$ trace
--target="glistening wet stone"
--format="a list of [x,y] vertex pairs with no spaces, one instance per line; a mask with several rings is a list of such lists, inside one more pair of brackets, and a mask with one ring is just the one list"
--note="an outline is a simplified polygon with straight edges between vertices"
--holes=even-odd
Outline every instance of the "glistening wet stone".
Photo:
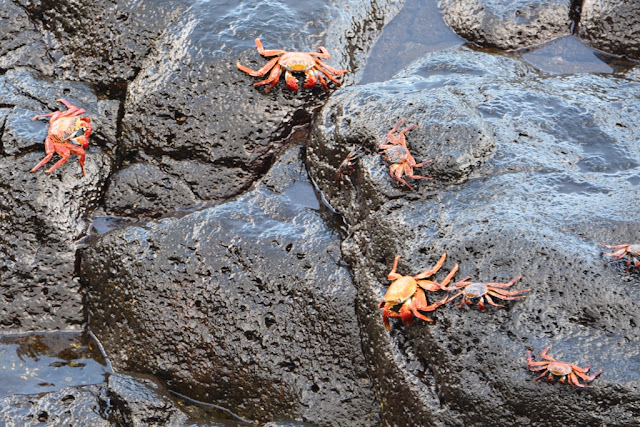
[[377,409],[361,349],[355,306],[356,291],[348,270],[342,265],[339,234],[328,228],[303,164],[300,147],[294,147],[285,153],[255,189],[234,201],[174,218],[166,218],[112,231],[102,236],[83,253],[81,278],[88,288],[90,327],[96,331],[116,369],[151,373],[163,379],[171,389],[199,400],[223,406],[244,417],[259,420],[289,418],[320,424],[370,425],[378,422]]
[[[605,265],[600,243],[638,241],[640,218],[630,206],[636,205],[640,140],[636,125],[640,110],[632,100],[640,96],[639,82],[614,75],[579,74],[566,76],[540,75],[536,69],[512,57],[495,55],[463,47],[425,56],[388,81],[353,87],[334,96],[317,117],[307,158],[312,176],[331,204],[352,226],[342,248],[355,273],[359,319],[363,333],[363,346],[381,402],[383,423],[400,418],[413,425],[596,424],[630,424],[640,413],[638,405],[637,305],[627,303],[640,297],[640,276],[624,274],[625,263]],[[436,322],[404,326],[394,320],[391,334],[382,325],[378,304],[389,284],[387,277],[395,255],[402,255],[399,270],[408,274],[430,268],[444,251],[448,254],[445,271],[460,263],[458,278],[470,275],[474,281],[505,282],[522,275],[516,289],[532,288],[526,299],[505,302],[506,308],[489,306],[483,313],[476,306],[459,309],[450,304],[429,314]],[[408,146],[417,160],[433,158],[433,162],[420,170],[435,180],[419,182],[415,192],[394,183],[375,148],[400,117],[420,127],[407,133]],[[588,392],[578,393],[565,384],[532,383],[535,377],[526,367],[526,350],[538,353],[549,344],[559,359],[604,370]],[[346,186],[337,190],[332,176],[346,147],[358,142],[368,149]],[[442,292],[428,295],[429,303],[445,297]],[[569,405],[588,409],[575,412],[562,410]],[[599,405],[602,400],[621,402],[606,406]]]

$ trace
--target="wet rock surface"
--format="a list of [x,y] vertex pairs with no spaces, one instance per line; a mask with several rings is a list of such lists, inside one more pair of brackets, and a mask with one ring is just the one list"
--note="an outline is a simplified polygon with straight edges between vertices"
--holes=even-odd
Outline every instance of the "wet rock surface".
[[[111,170],[112,160],[106,152],[115,144],[114,129],[118,104],[107,100],[98,100],[95,94],[87,85],[69,81],[43,81],[42,76],[24,69],[14,69],[0,76],[0,103],[4,114],[0,163],[0,236],[0,293],[3,303],[0,307],[0,324],[3,330],[18,332],[78,328],[85,322],[84,306],[76,271],[76,241],[86,230],[89,211],[97,206],[105,180]],[[33,116],[66,108],[63,104],[55,102],[56,97],[67,96],[69,101],[87,109],[96,130],[91,136],[86,165],[87,176],[83,177],[76,157],[72,155],[66,163],[51,174],[43,172],[57,162],[58,156],[32,175],[28,171],[45,157],[44,142],[48,129],[48,119],[32,121]]]
[[510,1],[506,0],[440,0],[439,5],[443,11],[445,22],[458,34],[468,40],[483,46],[512,50],[539,45],[565,35],[570,34],[572,21],[570,16],[571,6],[571,0]]
[[[0,421],[9,425],[33,426],[46,425],[104,426],[122,425],[135,426],[175,426],[196,425],[196,421],[176,405],[163,386],[149,379],[132,377],[127,375],[113,374],[105,384],[76,387],[69,387],[52,393],[29,395],[13,395],[0,400]],[[211,426],[226,425],[222,423],[210,422]]]
[[640,4],[636,1],[586,0],[582,2],[578,35],[584,42],[593,47],[610,53],[622,55],[635,59],[640,59]]
[[[98,335],[116,369],[154,374],[172,390],[254,420],[321,425],[631,425],[638,419],[638,272],[625,273],[624,261],[605,265],[600,243],[637,243],[638,124],[639,75],[636,64],[613,55],[636,58],[635,3],[544,1],[514,2],[440,0],[444,20],[438,20],[435,0],[422,8],[415,2],[347,2],[338,7],[325,1],[236,3],[197,1],[14,1],[0,3],[0,300],[0,328],[4,334],[87,327]],[[184,425],[192,422],[164,392],[147,381],[116,374],[103,384],[75,387],[39,395],[8,396],[0,404],[0,419],[7,421],[145,425]],[[526,299],[506,302],[506,308],[455,307],[460,299],[429,314],[436,322],[405,326],[393,318],[391,333],[383,328],[379,306],[395,254],[401,256],[399,272],[414,275],[431,267],[445,250],[449,254],[438,281],[459,262],[458,278],[505,282],[521,274],[515,289],[531,288]],[[236,60],[256,70],[268,61],[254,49],[257,36],[267,49],[312,50],[323,44],[332,55],[329,65],[349,69],[340,86],[287,92],[282,81],[270,92],[236,67]],[[47,123],[31,117],[65,107],[54,101],[61,96],[86,109],[94,125],[84,178],[74,157],[52,174],[27,172],[43,157]],[[414,171],[433,180],[406,179],[417,191],[394,183],[377,148],[401,117],[418,126],[405,135],[416,161],[433,160]],[[538,359],[547,344],[553,357],[604,371],[591,389],[575,390],[565,384],[548,385],[526,369],[527,349]],[[336,183],[336,168],[354,145],[363,149],[352,174]],[[464,45],[443,24],[482,48]],[[485,47],[520,51],[505,55]],[[430,303],[445,296],[428,294]]]
[[[315,181],[330,203],[355,225],[343,248],[358,283],[358,313],[363,332],[363,344],[379,394],[384,422],[392,424],[400,417],[409,425],[428,423],[439,425],[569,424],[576,425],[632,423],[639,413],[636,359],[625,356],[636,351],[638,308],[624,302],[640,298],[638,274],[625,275],[623,263],[604,265],[600,242],[636,241],[638,217],[629,210],[638,183],[638,136],[634,124],[640,110],[625,100],[640,96],[639,82],[625,78],[585,75],[539,78],[536,71],[508,58],[460,48],[424,57],[394,79],[341,91],[324,107],[315,124],[307,159]],[[420,321],[410,328],[396,322],[390,335],[382,326],[378,305],[388,284],[386,277],[395,255],[402,255],[399,272],[412,275],[432,267],[443,252],[449,253],[444,272],[460,264],[459,278],[469,275],[476,282],[506,282],[517,276],[524,277],[514,288],[532,288],[527,299],[507,302],[507,309],[489,306],[483,313],[474,306],[456,310],[452,304],[436,311],[434,325]],[[338,191],[329,173],[340,157],[333,153],[358,140],[371,150],[400,117],[426,125],[407,133],[408,145],[416,159],[435,158],[433,163],[420,169],[435,180],[415,182],[417,192],[393,183],[380,156],[372,152],[362,158],[348,185]],[[526,349],[537,355],[548,345],[559,359],[604,370],[594,389],[580,393],[560,385],[533,384],[534,375],[526,369]],[[458,114],[470,118],[441,132],[438,117],[452,117],[446,123],[456,123]],[[569,415],[562,408],[573,406],[590,409]],[[379,116],[367,124],[357,120],[363,114]],[[362,200],[372,205],[364,221]],[[404,109],[393,102],[401,92]],[[529,108],[531,104],[554,107],[547,110]],[[463,168],[450,157],[474,167]],[[442,144],[443,135],[455,144]],[[364,135],[378,135],[371,143]],[[442,299],[442,292],[429,301]],[[398,383],[398,375],[409,379]],[[413,104],[412,99],[428,100]]]
[[169,387],[197,399],[222,405],[245,417],[262,420],[286,417],[326,425],[333,423],[367,425],[377,421],[375,398],[368,382],[354,308],[355,290],[349,272],[341,263],[339,235],[328,229],[302,163],[301,149],[297,148],[288,151],[254,190],[235,201],[176,218],[169,218],[109,233],[84,253],[82,277],[89,286],[90,327],[97,329],[116,369],[150,372],[165,378]]
[[[117,0],[94,1],[88,0],[15,0],[23,10],[21,15],[27,17],[40,34],[38,48],[46,50],[46,55],[35,64],[48,70],[54,76],[61,79],[70,79],[96,83],[112,91],[122,91],[124,85],[135,77],[139,71],[142,62],[169,23],[180,15],[184,9],[195,2],[187,0],[170,1],[166,0],[147,0],[132,2]],[[34,62],[30,59],[21,65],[34,67]]]
[[[267,170],[284,144],[305,139],[305,132],[297,127],[310,121],[310,111],[327,99],[327,94],[318,86],[310,90],[302,89],[297,93],[284,90],[284,78],[269,94],[265,94],[266,86],[254,87],[250,85],[263,79],[251,77],[237,69],[236,62],[257,70],[268,61],[256,52],[254,39],[259,36],[266,49],[281,49],[289,51],[316,51],[316,46],[324,45],[333,57],[324,61],[338,69],[348,68],[352,74],[361,66],[366,47],[371,44],[377,28],[371,16],[381,19],[397,6],[382,6],[375,2],[368,5],[346,4],[344,8],[329,7],[324,1],[312,1],[299,9],[291,10],[291,16],[281,16],[288,7],[280,1],[255,5],[231,3],[212,8],[194,6],[169,27],[129,88],[123,123],[123,155],[127,165],[138,163],[155,166],[202,200],[225,200],[245,190]],[[139,197],[149,203],[154,203],[145,193],[147,189],[121,175],[111,185],[107,196],[117,196],[137,187]],[[164,205],[155,204],[160,213],[180,207],[180,200],[169,200]],[[263,16],[280,16],[278,32],[271,31],[272,23],[263,22]],[[320,28],[328,28],[330,36],[323,40],[319,35]],[[357,32],[352,31],[355,20],[365,28]],[[301,23],[312,26],[305,31],[298,31]],[[354,78],[347,74],[339,79],[348,82]],[[332,91],[337,85],[329,81]],[[111,198],[106,199],[107,206],[111,206]]]

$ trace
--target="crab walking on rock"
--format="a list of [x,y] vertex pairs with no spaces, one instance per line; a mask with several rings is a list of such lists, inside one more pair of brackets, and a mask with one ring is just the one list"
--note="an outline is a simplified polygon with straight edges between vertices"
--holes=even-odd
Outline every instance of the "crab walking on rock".
[[60,154],[61,158],[49,169],[45,172],[50,173],[65,163],[66,163],[72,153],[79,157],[79,162],[83,175],[85,175],[84,162],[85,164],[85,152],[89,144],[88,139],[92,131],[89,117],[78,117],[85,113],[85,109],[81,109],[71,104],[66,99],[56,99],[68,108],[66,111],[58,111],[34,116],[33,120],[45,117],[50,117],[48,133],[45,142],[45,148],[46,156],[42,161],[32,168],[30,172],[34,172],[50,161],[54,153]]
[[398,130],[401,124],[407,120],[401,119],[392,130],[387,133],[385,142],[378,147],[385,155],[384,159],[389,165],[389,172],[394,181],[399,182],[404,184],[412,190],[415,189],[403,179],[403,175],[413,179],[434,179],[432,178],[414,174],[413,168],[421,167],[431,162],[432,160],[425,161],[417,163],[409,151],[406,142],[405,133],[417,127],[415,124],[404,129],[398,132],[398,136],[394,135]]
[[[391,329],[389,318],[401,318],[405,325],[413,323],[414,316],[426,321],[432,321],[431,319],[419,312],[422,311],[432,311],[447,302],[447,297],[431,305],[428,305],[424,290],[433,292],[443,290],[453,277],[458,269],[458,263],[454,267],[441,283],[425,279],[433,275],[440,270],[446,259],[446,253],[443,253],[439,260],[433,268],[414,276],[404,276],[396,272],[400,255],[395,257],[392,269],[388,275],[388,279],[393,281],[384,296],[384,300],[380,302],[379,307],[383,309],[383,322],[387,330]],[[399,310],[395,310],[399,305]]]
[[304,73],[305,77],[304,88],[310,88],[315,86],[319,81],[326,91],[328,87],[322,75],[326,76],[330,80],[341,86],[341,82],[337,80],[335,76],[344,74],[349,70],[339,70],[332,67],[319,59],[330,59],[330,55],[324,46],[317,47],[320,52],[300,52],[296,51],[288,52],[284,50],[265,50],[259,38],[255,38],[255,42],[258,53],[266,57],[276,56],[261,68],[257,70],[253,70],[245,66],[241,65],[239,61],[236,63],[238,69],[252,76],[257,77],[262,76],[271,70],[267,79],[254,83],[254,86],[270,84],[265,91],[267,94],[278,82],[283,69],[285,73],[286,88],[293,91],[298,90],[298,82],[292,73]]
[[521,277],[519,276],[506,283],[485,283],[468,281],[472,276],[468,276],[455,283],[453,287],[446,290],[453,290],[462,289],[448,300],[451,301],[462,295],[462,301],[458,307],[462,308],[465,304],[472,305],[474,299],[478,299],[477,304],[481,311],[485,310],[485,302],[498,307],[503,307],[505,306],[494,302],[493,298],[505,300],[513,300],[527,297],[520,294],[531,291],[529,289],[509,291],[505,289],[516,283]]
[[527,365],[528,369],[535,372],[543,370],[542,374],[536,378],[534,382],[536,382],[548,374],[548,383],[553,385],[554,375],[561,378],[557,381],[564,384],[567,379],[569,384],[575,387],[587,388],[593,386],[580,383],[578,377],[587,382],[593,381],[602,372],[602,368],[591,375],[587,375],[590,365],[583,368],[570,363],[557,360],[547,354],[550,347],[548,346],[541,352],[541,357],[545,361],[533,361],[531,355],[531,351],[527,350]]

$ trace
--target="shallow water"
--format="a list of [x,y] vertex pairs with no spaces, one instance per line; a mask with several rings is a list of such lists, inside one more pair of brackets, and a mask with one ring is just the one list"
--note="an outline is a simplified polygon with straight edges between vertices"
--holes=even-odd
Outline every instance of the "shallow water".
[[15,394],[35,394],[56,391],[66,387],[103,383],[112,369],[102,354],[96,341],[89,335],[85,333],[42,333],[22,335],[9,335],[0,337],[0,398]]

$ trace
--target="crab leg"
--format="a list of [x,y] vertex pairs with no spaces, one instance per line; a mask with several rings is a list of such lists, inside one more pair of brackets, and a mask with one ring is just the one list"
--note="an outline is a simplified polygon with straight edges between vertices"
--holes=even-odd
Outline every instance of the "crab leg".
[[577,375],[581,378],[586,381],[593,381],[596,377],[602,373],[602,369],[600,369],[593,374],[591,375],[587,375],[584,373],[580,371],[576,370],[575,373]]
[[537,362],[529,362],[528,365],[530,366],[528,366],[531,371],[539,371],[545,369],[549,364],[549,362],[541,361]]
[[608,263],[622,259],[626,254],[626,250],[624,249],[622,249],[613,253],[609,253],[605,252],[602,254],[615,258],[610,260],[609,260],[605,263],[609,264]]
[[[412,124],[414,125],[409,126],[406,128],[400,131],[399,134],[400,135],[404,138],[404,134],[409,131],[414,129],[415,128],[419,126],[416,124]],[[402,144],[405,145],[407,144]]]
[[423,279],[432,275],[439,271],[442,266],[446,260],[447,254],[445,251],[441,256],[436,264],[430,269],[418,274],[418,275],[414,276],[414,279],[418,280]]
[[35,172],[45,164],[49,162],[53,156],[55,150],[53,141],[48,135],[45,140],[45,149],[46,155],[40,163],[39,163],[30,170],[30,172]]
[[400,119],[394,127],[394,128],[387,133],[387,136],[395,137],[393,134],[397,131],[402,123],[406,122],[406,119]]
[[403,170],[402,166],[400,165],[392,164],[394,165],[390,165],[390,173],[392,177],[396,182],[400,182],[404,184],[408,187],[413,191],[416,190],[402,178]]
[[259,38],[256,38],[255,41],[258,53],[259,53],[264,56],[269,56],[280,55],[286,53],[286,51],[282,50],[265,50]]
[[452,280],[453,276],[457,273],[458,269],[458,264],[456,263],[454,267],[441,283],[435,281],[436,285],[437,285],[443,290],[451,290],[447,288],[446,289],[446,285]]
[[263,67],[258,70],[253,70],[245,66],[241,65],[239,61],[236,64],[237,68],[242,71],[254,77],[262,76],[268,72],[278,62],[280,58],[276,57],[266,63]]
[[572,371],[568,376],[569,384],[573,385],[574,386],[585,388],[593,388],[593,386],[585,384],[581,384],[574,373]]
[[502,289],[492,288],[494,287],[488,287],[490,290],[496,294],[503,296],[513,296],[517,295],[520,297],[526,297],[523,295],[519,295],[522,293],[531,291],[529,290],[531,289],[518,290],[510,291]]
[[526,298],[526,296],[525,295],[513,296],[505,296],[494,293],[491,291],[489,291],[486,295],[486,296],[490,295],[498,298],[504,300],[513,300]]
[[[504,305],[499,304],[495,303],[491,297],[490,296],[491,293],[489,292],[483,296],[486,298],[487,302],[491,305],[499,307],[504,307]],[[494,294],[494,296],[499,296]],[[504,299],[503,297],[502,299]]]
[[80,147],[70,144],[56,144],[56,151],[61,157],[50,169],[46,170],[46,173],[50,173],[68,161],[71,153],[79,156],[79,162],[82,170],[83,176],[86,175],[84,170],[85,154],[84,150]]
[[545,370],[542,374],[535,379],[534,383],[536,383],[546,375],[548,371]]
[[331,66],[320,60],[316,60],[316,63],[321,66],[318,68],[324,68],[328,72],[333,75],[340,75],[344,74],[348,72],[348,70],[344,69],[345,70],[340,70],[336,69]]
[[505,283],[492,283],[494,282],[489,283],[485,283],[486,286],[489,286],[499,288],[504,288],[509,287],[516,283],[517,281],[521,279],[521,276],[518,276],[509,282]]
[[[331,73],[327,71],[323,68],[319,66],[316,68],[323,73],[328,79],[339,85],[342,85],[342,83],[334,77]],[[322,61],[317,61],[320,62]]]
[[[410,299],[403,304],[402,305],[399,311],[400,316],[402,321],[404,325],[409,325],[413,324],[414,317],[412,313],[413,309],[414,310],[411,306]],[[417,317],[427,317],[420,314],[421,315]],[[430,319],[427,321],[431,321]]]
[[404,172],[407,177],[414,179],[433,179],[435,178],[416,175],[413,174],[413,169],[411,165],[407,163],[407,164],[404,165]]
[[36,120],[40,118],[49,117],[51,117],[51,119],[49,120],[53,121],[57,119],[62,113],[61,111],[58,111],[54,112],[46,114],[37,115],[32,118],[32,120]]
[[319,58],[328,59],[331,57],[326,48],[322,46],[318,46],[318,50],[319,48],[320,52],[307,52],[309,55],[314,56]]
[[322,75],[316,73],[319,83],[320,82],[324,89],[328,91],[329,89],[326,82],[322,76]]
[[552,357],[547,355],[547,353],[550,348],[550,346],[548,346],[542,351],[541,356],[542,358],[546,360],[553,361],[555,362],[557,360]]
[[441,290],[442,288],[435,282],[427,280],[417,280],[417,284],[423,289],[428,291],[435,292]]
[[268,93],[278,82],[280,77],[281,71],[281,67],[277,63],[273,68],[268,78],[264,80],[257,82],[252,85],[256,86],[261,85],[265,85],[271,83],[271,84],[265,91],[265,93]]
[[432,162],[433,160],[434,159],[429,159],[429,160],[414,164],[413,167],[421,167]]
[[395,280],[401,277],[402,277],[402,275],[397,273],[396,272],[398,264],[398,261],[401,256],[402,255],[398,255],[394,258],[394,262],[391,270],[388,275],[388,280]]
[[611,245],[602,244],[602,246],[606,247],[610,249],[615,249],[626,248],[630,246],[629,244]]

